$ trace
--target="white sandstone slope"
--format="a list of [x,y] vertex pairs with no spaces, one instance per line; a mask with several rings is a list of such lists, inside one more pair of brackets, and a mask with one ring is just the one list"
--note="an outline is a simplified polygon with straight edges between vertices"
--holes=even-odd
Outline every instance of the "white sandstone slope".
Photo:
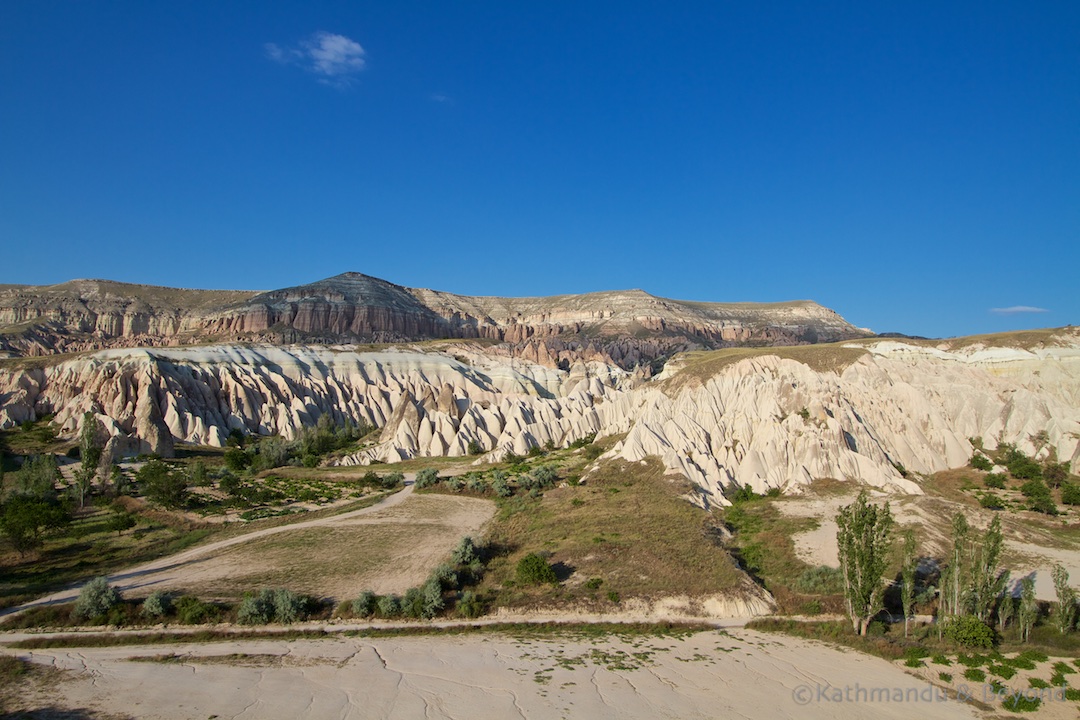
[[1045,430],[1058,457],[1080,470],[1080,337],[1065,330],[1055,338],[1056,345],[1031,350],[973,345],[955,351],[890,340],[858,343],[850,363],[822,371],[763,349],[725,366],[701,381],[679,383],[678,361],[651,383],[611,365],[578,362],[565,371],[500,355],[470,343],[366,353],[327,347],[227,345],[200,348],[102,351],[35,368],[0,370],[0,427],[53,413],[65,433],[74,434],[85,410],[96,412],[122,449],[171,453],[173,441],[221,445],[231,429],[290,437],[322,415],[366,421],[383,429],[378,444],[340,461],[348,465],[421,456],[465,455],[473,442],[495,457],[550,443],[561,447],[589,434],[626,435],[610,453],[633,461],[652,454],[701,487],[700,503],[724,503],[723,493],[738,485],[795,492],[816,477],[850,479],[901,492],[920,492],[896,467],[924,474],[965,464],[973,451],[968,439],[980,435],[988,445],[1012,441],[1031,453],[1030,435]]

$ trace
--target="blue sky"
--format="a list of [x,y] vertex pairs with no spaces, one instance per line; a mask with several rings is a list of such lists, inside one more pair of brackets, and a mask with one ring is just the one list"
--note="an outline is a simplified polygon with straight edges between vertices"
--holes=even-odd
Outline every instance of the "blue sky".
[[0,282],[48,284],[83,276],[185,287],[273,289],[355,270],[410,286],[486,295],[540,295],[634,288],[680,299],[719,301],[813,299],[874,330],[941,336],[1080,323],[1080,2],[794,3],[51,2],[8,0],[0,11]]

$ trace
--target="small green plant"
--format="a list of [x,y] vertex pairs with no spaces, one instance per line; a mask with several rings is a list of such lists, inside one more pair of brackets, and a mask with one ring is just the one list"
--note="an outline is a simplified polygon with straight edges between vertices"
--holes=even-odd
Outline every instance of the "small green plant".
[[941,681],[947,683],[951,683],[953,679],[953,675],[949,673],[943,672],[939,672],[938,676]]
[[1030,687],[1037,689],[1047,689],[1051,687],[1050,683],[1045,680],[1038,678],[1033,677],[1029,679],[1029,683]]
[[939,653],[932,656],[931,661],[934,664],[949,666],[953,663],[944,655]]
[[385,595],[379,597],[376,605],[379,616],[383,618],[393,618],[398,616],[402,613],[401,600],[397,595]]
[[991,460],[981,453],[977,452],[972,457],[969,464],[973,469],[985,471],[989,471],[993,469],[993,464]]
[[589,579],[585,584],[586,588],[593,591],[598,590],[603,583],[603,579],[598,577],[594,577]]
[[351,610],[354,615],[365,618],[372,616],[376,610],[376,605],[378,598],[376,594],[370,590],[364,592],[351,603]]
[[164,592],[159,590],[153,592],[145,598],[141,606],[140,611],[142,615],[152,618],[159,618],[169,613],[172,608],[171,598]]
[[1008,695],[1002,704],[1005,709],[1014,712],[1034,712],[1041,706],[1041,699],[1036,696],[1026,696],[1021,693],[1014,693]]
[[476,594],[472,591],[465,591],[458,602],[457,607],[458,613],[463,617],[471,619],[478,617],[483,614],[483,606]]
[[174,604],[177,618],[182,624],[201,624],[216,621],[220,614],[220,610],[217,606],[204,602],[193,596],[186,595],[177,599]]
[[109,585],[106,577],[100,576],[90,581],[81,589],[73,610],[73,616],[80,619],[91,619],[105,617],[111,608],[121,602],[121,595],[116,589]]
[[983,477],[985,487],[993,489],[1005,489],[1007,485],[1007,477],[1002,473],[989,473]]
[[978,668],[967,668],[964,672],[965,679],[974,682],[981,682],[986,679],[986,675],[984,671]]
[[519,583],[527,585],[556,584],[558,580],[554,570],[544,558],[535,553],[530,553],[521,559],[516,566],[516,577]]
[[621,602],[621,597],[619,593],[615,590],[611,590],[607,592],[607,597],[610,602],[617,604]]

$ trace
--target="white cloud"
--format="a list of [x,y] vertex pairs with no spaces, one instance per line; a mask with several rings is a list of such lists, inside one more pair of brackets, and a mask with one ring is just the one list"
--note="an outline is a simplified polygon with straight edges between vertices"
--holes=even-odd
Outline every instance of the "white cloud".
[[1049,312],[1047,309],[1030,306],[1010,306],[1012,307],[998,308],[993,308],[989,311],[994,314],[1005,315],[1009,315],[1027,313],[1042,313]]
[[295,64],[318,76],[320,82],[339,86],[348,85],[352,77],[364,69],[366,63],[364,50],[359,43],[343,35],[320,31],[304,39],[295,48],[284,48],[274,43],[265,44],[264,49],[268,58],[282,64]]

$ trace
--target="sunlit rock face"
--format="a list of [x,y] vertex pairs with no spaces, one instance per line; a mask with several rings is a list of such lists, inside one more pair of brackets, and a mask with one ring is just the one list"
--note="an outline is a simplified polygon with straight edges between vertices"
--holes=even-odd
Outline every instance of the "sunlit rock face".
[[[586,435],[624,435],[609,453],[633,461],[652,455],[699,486],[698,502],[724,504],[724,494],[739,486],[795,492],[817,477],[848,479],[899,492],[920,492],[917,482],[903,477],[900,468],[920,475],[966,464],[972,453],[971,438],[980,437],[988,447],[1007,441],[1043,458],[1051,451],[1080,471],[1080,337],[1066,331],[1050,346],[1025,349],[974,345],[951,351],[919,344],[882,340],[857,343],[852,358],[832,368],[817,368],[763,349],[689,383],[677,357],[661,375],[651,379],[608,362],[579,359],[560,367],[512,356],[503,348],[469,342],[365,352],[345,347],[222,344],[195,348],[115,349],[0,368],[0,426],[7,427],[53,412],[64,433],[74,435],[85,411],[94,412],[123,448],[169,455],[177,442],[222,446],[231,430],[290,438],[323,415],[379,427],[377,443],[335,461],[344,464],[387,462],[419,456],[460,456],[481,449],[480,462],[546,445],[564,447]],[[1043,430],[1050,441],[1038,449],[1031,438]]]
[[695,303],[659,298],[638,290],[533,298],[468,297],[434,290],[408,288],[358,273],[346,273],[314,283],[262,293],[165,288],[94,280],[78,280],[53,286],[0,286],[0,354],[27,356],[133,346],[177,346],[208,342],[236,342],[332,344],[365,342],[392,343],[437,339],[481,339],[504,343],[507,353],[542,364],[563,367],[578,360],[599,361],[630,369],[683,350],[744,344],[787,345],[848,339],[869,335],[830,310],[808,301],[781,303]]

